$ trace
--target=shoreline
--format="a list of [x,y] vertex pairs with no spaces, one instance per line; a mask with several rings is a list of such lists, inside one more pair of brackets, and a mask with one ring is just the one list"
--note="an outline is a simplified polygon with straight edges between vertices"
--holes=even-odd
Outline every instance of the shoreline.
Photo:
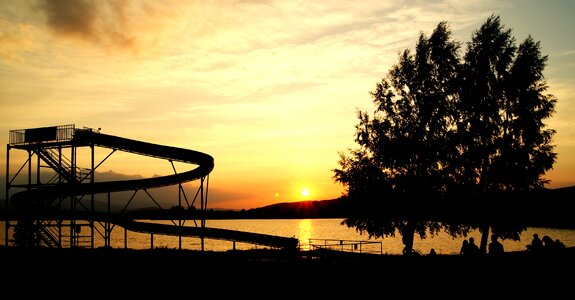
[[374,264],[389,263],[416,264],[454,262],[464,262],[471,263],[476,262],[488,264],[493,263],[523,263],[541,261],[570,261],[575,262],[575,247],[567,247],[564,251],[549,253],[532,253],[528,251],[511,251],[496,256],[487,254],[475,256],[466,256],[458,254],[414,255],[361,253],[322,249],[314,250],[258,249],[243,250],[209,251],[169,248],[140,249],[110,248],[103,247],[97,248],[59,248],[33,247],[27,248],[12,246],[0,246],[0,263],[4,266],[16,263],[65,263],[77,260],[87,260],[83,263],[92,262],[96,263],[117,262],[145,262],[151,264],[164,261],[179,261],[187,263],[208,264],[225,264],[244,263],[256,265],[298,265],[303,267],[324,264]]
[[[465,290],[478,285],[488,284],[488,289],[493,291],[494,285],[515,295],[519,286],[526,287],[536,284],[538,289],[550,286],[556,291],[563,288],[571,293],[572,273],[575,269],[575,247],[561,254],[537,255],[530,253],[509,252],[497,257],[486,255],[474,257],[450,254],[411,256],[387,254],[344,253],[337,251],[291,251],[272,249],[213,251],[183,250],[164,248],[149,249],[87,248],[31,248],[27,249],[10,246],[0,246],[0,269],[2,274],[10,275],[5,283],[18,282],[41,276],[43,285],[52,286],[65,284],[75,287],[85,286],[89,282],[97,282],[124,290],[129,282],[138,284],[143,291],[150,289],[190,288],[209,285],[212,292],[219,291],[236,295],[253,296],[254,289],[275,288],[274,295],[291,286],[310,287],[309,293],[323,296],[330,294],[341,297],[342,292],[353,292],[381,287],[398,288],[407,284],[415,289],[425,286],[432,289],[429,293],[439,292],[438,288],[443,287]],[[296,290],[285,291],[292,294]]]

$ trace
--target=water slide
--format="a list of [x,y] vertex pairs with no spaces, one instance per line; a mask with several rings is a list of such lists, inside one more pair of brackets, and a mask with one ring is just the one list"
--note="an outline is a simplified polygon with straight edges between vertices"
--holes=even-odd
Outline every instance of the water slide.
[[[135,154],[197,165],[194,169],[180,173],[158,177],[128,180],[85,183],[72,180],[65,184],[51,185],[16,193],[11,198],[12,204],[16,207],[29,207],[43,199],[52,199],[74,195],[80,195],[139,190],[169,186],[201,179],[209,175],[214,167],[214,160],[212,156],[204,153],[188,149],[156,144],[105,134],[89,129],[73,129],[73,135],[69,143],[75,146],[96,146],[129,152]],[[179,226],[142,222],[130,219],[123,215],[112,215],[95,212],[75,212],[74,218],[90,220],[103,220],[117,224],[132,231],[182,236],[193,236],[229,240],[285,248],[296,248],[298,244],[298,239],[214,228]],[[36,142],[26,143],[17,148],[33,147],[38,155],[49,164],[56,165],[52,158],[37,145],[50,145],[50,143],[40,143]],[[28,135],[37,137],[31,140],[42,140],[43,130],[48,132],[50,128],[41,128],[34,131],[29,131]]]
[[140,179],[117,181],[86,183],[75,183],[60,185],[49,186],[38,189],[18,193],[13,196],[15,204],[23,198],[30,199],[51,198],[61,196],[86,194],[93,193],[97,194],[101,193],[127,191],[161,187],[196,180],[206,176],[214,169],[214,160],[210,155],[200,152],[192,150],[149,143],[100,133],[90,130],[76,129],[72,141],[75,146],[86,146],[91,145],[130,152],[135,154],[148,156],[199,165],[198,167],[187,172],[159,177]]

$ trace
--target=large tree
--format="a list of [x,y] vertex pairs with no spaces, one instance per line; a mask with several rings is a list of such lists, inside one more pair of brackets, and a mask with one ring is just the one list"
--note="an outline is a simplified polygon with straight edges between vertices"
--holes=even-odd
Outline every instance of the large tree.
[[[485,249],[489,227],[496,225],[493,212],[498,210],[487,197],[496,193],[511,191],[526,191],[543,187],[545,172],[551,168],[556,158],[551,141],[554,131],[545,127],[544,120],[552,115],[556,100],[552,95],[545,94],[547,87],[542,74],[547,57],[540,54],[540,44],[529,37],[518,48],[510,30],[503,29],[497,16],[491,16],[473,35],[461,60],[458,55],[459,43],[453,41],[446,22],[440,22],[429,38],[421,33],[413,55],[409,49],[402,52],[397,63],[371,94],[376,108],[373,114],[358,112],[359,123],[356,127],[356,143],[360,146],[347,153],[340,153],[340,168],[334,170],[334,179],[346,187],[348,200],[353,204],[355,214],[343,222],[374,237],[393,236],[397,230],[403,237],[406,252],[411,254],[414,232],[424,238],[427,231],[433,233],[443,228],[455,235],[465,235],[472,228],[479,226],[483,233],[481,247]],[[476,209],[481,213],[447,218],[445,212],[435,208],[445,209],[446,199],[468,209]],[[518,233],[522,228],[499,226],[492,229],[503,237],[518,238]],[[467,197],[445,197],[463,194]],[[436,221],[452,221],[451,225]],[[449,209],[460,213],[465,211]]]
[[[445,191],[450,183],[450,176],[446,171],[450,169],[450,162],[455,154],[456,148],[449,140],[455,125],[454,110],[458,94],[458,54],[459,44],[452,40],[450,30],[445,22],[440,22],[429,38],[422,33],[416,45],[415,53],[405,49],[399,56],[399,61],[382,81],[377,83],[375,91],[371,92],[376,109],[372,116],[365,112],[357,113],[360,121],[356,128],[356,141],[361,147],[352,151],[350,156],[341,153],[340,168],[335,170],[335,179],[347,187],[349,197],[359,205],[354,206],[363,213],[347,220],[347,224],[376,237],[392,235],[397,231],[402,234],[406,253],[412,253],[414,232],[423,237],[430,228],[432,232],[439,227],[435,222],[421,218],[427,212],[422,208],[423,202],[435,200],[431,196]],[[380,211],[379,216],[364,213]],[[373,209],[384,202],[386,207]],[[381,210],[387,210],[387,214],[381,214]]]
[[[544,120],[552,115],[556,100],[553,96],[544,94],[547,88],[543,75],[543,70],[548,57],[540,54],[540,44],[529,37],[517,47],[510,30],[503,27],[498,16],[491,16],[473,35],[466,52],[463,66],[461,70],[462,85],[458,104],[460,115],[458,130],[460,138],[462,159],[459,163],[461,170],[465,170],[466,188],[472,191],[478,197],[483,199],[484,206],[495,205],[487,203],[486,195],[515,191],[526,191],[542,187],[546,181],[542,177],[552,166],[556,158],[551,141],[554,131],[545,127]],[[482,225],[481,251],[485,251],[487,245],[490,219],[487,215]],[[494,207],[478,207],[479,211],[494,212],[498,210]]]

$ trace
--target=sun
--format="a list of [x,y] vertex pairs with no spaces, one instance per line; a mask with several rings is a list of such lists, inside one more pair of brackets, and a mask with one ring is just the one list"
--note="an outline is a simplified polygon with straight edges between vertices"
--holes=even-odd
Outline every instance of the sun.
[[301,194],[304,198],[309,196],[310,194],[310,190],[308,188],[304,188],[301,190]]

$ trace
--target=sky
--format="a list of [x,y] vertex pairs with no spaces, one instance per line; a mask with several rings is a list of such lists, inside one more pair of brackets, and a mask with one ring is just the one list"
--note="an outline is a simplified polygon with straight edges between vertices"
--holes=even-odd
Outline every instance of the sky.
[[[541,52],[549,58],[544,73],[551,94],[557,97],[556,113],[547,122],[548,127],[557,130],[554,141],[558,158],[553,168],[545,174],[551,188],[575,185],[575,42],[572,33],[575,23],[575,1],[490,0],[380,1],[212,1],[156,0],[152,1],[74,0],[4,1],[0,9],[0,143],[8,144],[9,130],[73,124],[77,128],[100,128],[103,133],[154,143],[196,150],[214,156],[215,166],[209,178],[209,208],[249,209],[281,202],[334,199],[345,191],[333,178],[333,169],[338,168],[339,153],[355,147],[354,138],[357,110],[374,111],[369,93],[397,61],[399,51],[413,49],[420,33],[429,35],[440,21],[447,21],[454,37],[464,45],[491,14],[499,15],[502,25],[511,30],[518,43],[530,35],[541,44]],[[169,162],[122,155],[100,166],[97,171],[121,177],[149,177],[174,172]],[[10,171],[16,171],[22,163],[16,150],[10,150]],[[5,178],[7,147],[0,147],[0,177]],[[4,198],[5,182],[3,178],[0,198]]]

